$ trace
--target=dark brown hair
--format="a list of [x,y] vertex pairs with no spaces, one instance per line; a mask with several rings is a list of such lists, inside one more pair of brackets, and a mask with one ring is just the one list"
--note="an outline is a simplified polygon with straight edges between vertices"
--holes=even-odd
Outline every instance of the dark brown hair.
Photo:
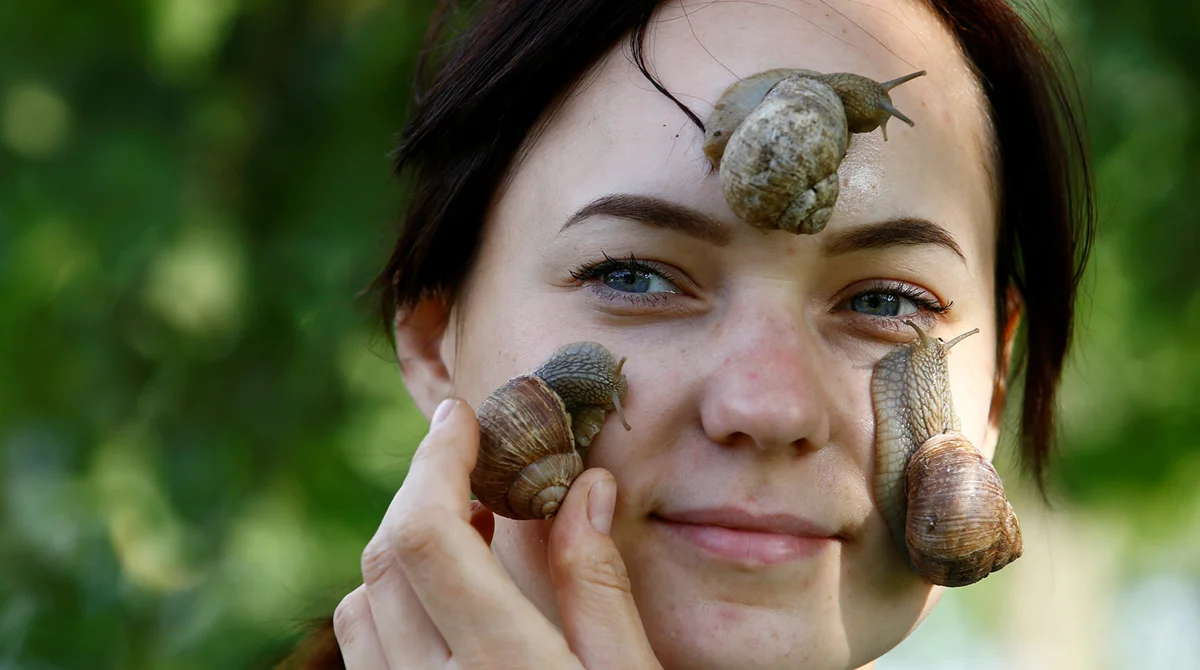
[[[396,311],[433,295],[454,301],[476,258],[487,208],[499,182],[538,122],[564,93],[623,38],[628,38],[633,59],[647,79],[700,127],[703,123],[654,79],[644,57],[645,34],[659,0],[487,0],[461,11],[452,0],[442,0],[431,24],[416,85],[415,107],[394,155],[396,171],[410,191],[399,239],[373,286],[379,291],[384,322],[390,326]],[[1023,322],[1011,378],[1024,374],[1020,453],[1025,466],[1042,484],[1052,444],[1056,391],[1071,337],[1076,294],[1094,231],[1093,201],[1083,125],[1077,114],[1077,94],[1055,41],[1040,42],[1033,29],[1005,0],[925,0],[956,38],[982,84],[991,109],[999,168],[1000,207],[995,285],[998,331],[1003,333],[1011,311],[1010,288],[1019,293]],[[342,668],[330,625],[325,624],[291,668]],[[473,21],[446,40],[445,27],[467,14]]]

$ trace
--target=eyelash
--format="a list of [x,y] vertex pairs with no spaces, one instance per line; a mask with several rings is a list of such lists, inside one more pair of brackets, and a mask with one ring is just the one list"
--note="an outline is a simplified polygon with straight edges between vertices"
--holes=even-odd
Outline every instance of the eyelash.
[[[599,278],[608,273],[617,270],[634,270],[647,272],[662,277],[673,285],[678,287],[681,282],[674,275],[658,264],[638,260],[632,253],[628,258],[616,259],[602,252],[603,261],[582,264],[570,272],[571,276],[581,284],[590,280]],[[604,299],[615,301],[622,300],[635,305],[654,305],[668,299],[668,294],[656,293],[631,293],[616,290],[602,284],[597,284],[596,289]]]
[[[603,261],[581,264],[569,273],[580,284],[600,277],[615,270],[637,270],[651,273],[662,277],[674,285],[679,286],[681,281],[658,264],[639,260],[632,254],[627,258],[616,259],[602,252]],[[878,280],[867,288],[857,291],[841,304],[847,305],[858,297],[873,294],[893,294],[909,300],[920,310],[943,316],[948,313],[953,305],[953,301],[943,304],[928,292],[906,283],[893,280]],[[596,287],[604,299],[615,301],[622,300],[635,305],[646,305],[657,304],[668,298],[664,293],[631,293],[619,291],[601,284]]]
[[595,278],[607,272],[620,269],[634,269],[657,273],[661,273],[660,269],[638,259],[632,254],[626,259],[615,259],[602,252],[604,261],[582,264],[570,272],[571,276],[578,281],[584,281]]
[[864,295],[882,293],[898,295],[909,300],[920,309],[940,315],[948,313],[953,305],[953,301],[943,304],[928,292],[917,288],[909,284],[893,280],[885,280],[853,294],[846,303]]

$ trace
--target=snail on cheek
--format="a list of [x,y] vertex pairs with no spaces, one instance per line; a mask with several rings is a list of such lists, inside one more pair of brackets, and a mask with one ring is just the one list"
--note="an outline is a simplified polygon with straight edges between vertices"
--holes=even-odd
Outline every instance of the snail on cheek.
[[583,472],[583,456],[605,422],[609,412],[615,411],[627,431],[631,428],[624,418],[622,403],[628,391],[628,382],[622,371],[626,358],[616,359],[606,348],[594,342],[577,342],[562,347],[532,373],[513,378],[482,401],[476,411],[480,427],[479,456],[470,478],[472,492],[489,510],[508,518],[520,520],[553,518],[574,481]]
[[914,571],[932,583],[944,586],[968,586],[1021,557],[1022,538],[1018,522],[998,474],[989,461],[962,435],[960,422],[953,409],[948,370],[948,354],[953,346],[979,330],[969,331],[947,342],[930,337],[910,321],[918,340],[895,348],[874,367],[871,392],[876,424],[874,489],[876,501],[890,529],[896,545]]

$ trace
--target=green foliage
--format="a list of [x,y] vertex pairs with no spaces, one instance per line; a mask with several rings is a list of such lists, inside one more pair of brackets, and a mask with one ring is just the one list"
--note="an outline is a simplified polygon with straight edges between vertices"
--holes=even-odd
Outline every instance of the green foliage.
[[403,119],[416,49],[429,8],[423,3],[168,0],[150,3],[5,3],[0,10],[0,350],[0,510],[0,667],[247,668],[288,642],[301,617],[329,611],[355,579],[359,553],[403,475],[407,454],[423,432],[375,327],[372,306],[354,298],[383,260],[397,205],[386,154]]
[[[354,298],[384,259],[398,204],[386,154],[404,118],[411,72],[431,2],[228,0],[80,3],[48,1],[0,4],[0,447],[0,668],[256,668],[293,641],[304,617],[326,614],[357,581],[358,556],[400,481],[425,424],[408,402],[369,303]],[[1054,476],[1068,502],[1110,510],[1155,539],[1200,507],[1194,483],[1200,472],[1200,375],[1199,210],[1190,195],[1200,186],[1197,125],[1198,3],[1075,0],[1053,13],[1079,66],[1094,139],[1103,229],[1083,308],[1082,341],[1067,381],[1065,445]]]

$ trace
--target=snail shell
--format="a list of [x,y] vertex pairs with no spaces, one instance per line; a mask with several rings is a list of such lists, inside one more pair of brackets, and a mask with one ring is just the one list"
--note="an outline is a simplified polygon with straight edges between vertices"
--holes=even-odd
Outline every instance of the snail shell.
[[479,456],[470,478],[472,491],[483,504],[495,513],[514,519],[548,518],[556,512],[572,482],[583,470],[582,458],[575,449],[570,427],[570,417],[562,401],[544,381],[534,376],[525,375],[512,379],[482,402],[476,411],[480,426]]
[[870,132],[880,127],[886,141],[886,123],[893,115],[910,125],[914,123],[893,107],[888,90],[926,73],[922,71],[883,84],[852,73],[823,74],[807,70],[773,69],[736,82],[723,93],[707,123],[704,150],[712,164],[719,169],[726,199],[737,216],[755,227],[808,234],[820,232],[831,217],[839,192],[837,171],[849,145],[850,133]]
[[947,586],[964,586],[980,580],[1019,557],[1022,551],[1022,537],[1015,513],[1006,499],[1000,477],[990,462],[960,434],[942,433],[927,440],[912,458],[906,472],[908,499],[907,503],[906,536],[909,557],[917,571],[934,583]]
[[877,364],[871,384],[876,423],[876,469],[874,485],[876,500],[898,547],[916,573],[936,584],[955,587],[974,583],[1021,556],[1022,542],[1017,520],[995,469],[963,435],[952,405],[947,356],[954,344],[979,331],[973,330],[947,342],[929,336],[911,322],[907,324],[917,332],[917,341],[897,347]]
[[585,342],[563,346],[532,374],[514,378],[488,396],[476,410],[480,428],[479,456],[470,478],[472,492],[490,511],[512,519],[546,519],[554,516],[573,482],[583,471],[583,454],[576,450],[577,441],[589,445],[600,430],[609,410],[619,411],[628,387],[626,378],[621,372],[625,359],[618,361],[600,344]]

